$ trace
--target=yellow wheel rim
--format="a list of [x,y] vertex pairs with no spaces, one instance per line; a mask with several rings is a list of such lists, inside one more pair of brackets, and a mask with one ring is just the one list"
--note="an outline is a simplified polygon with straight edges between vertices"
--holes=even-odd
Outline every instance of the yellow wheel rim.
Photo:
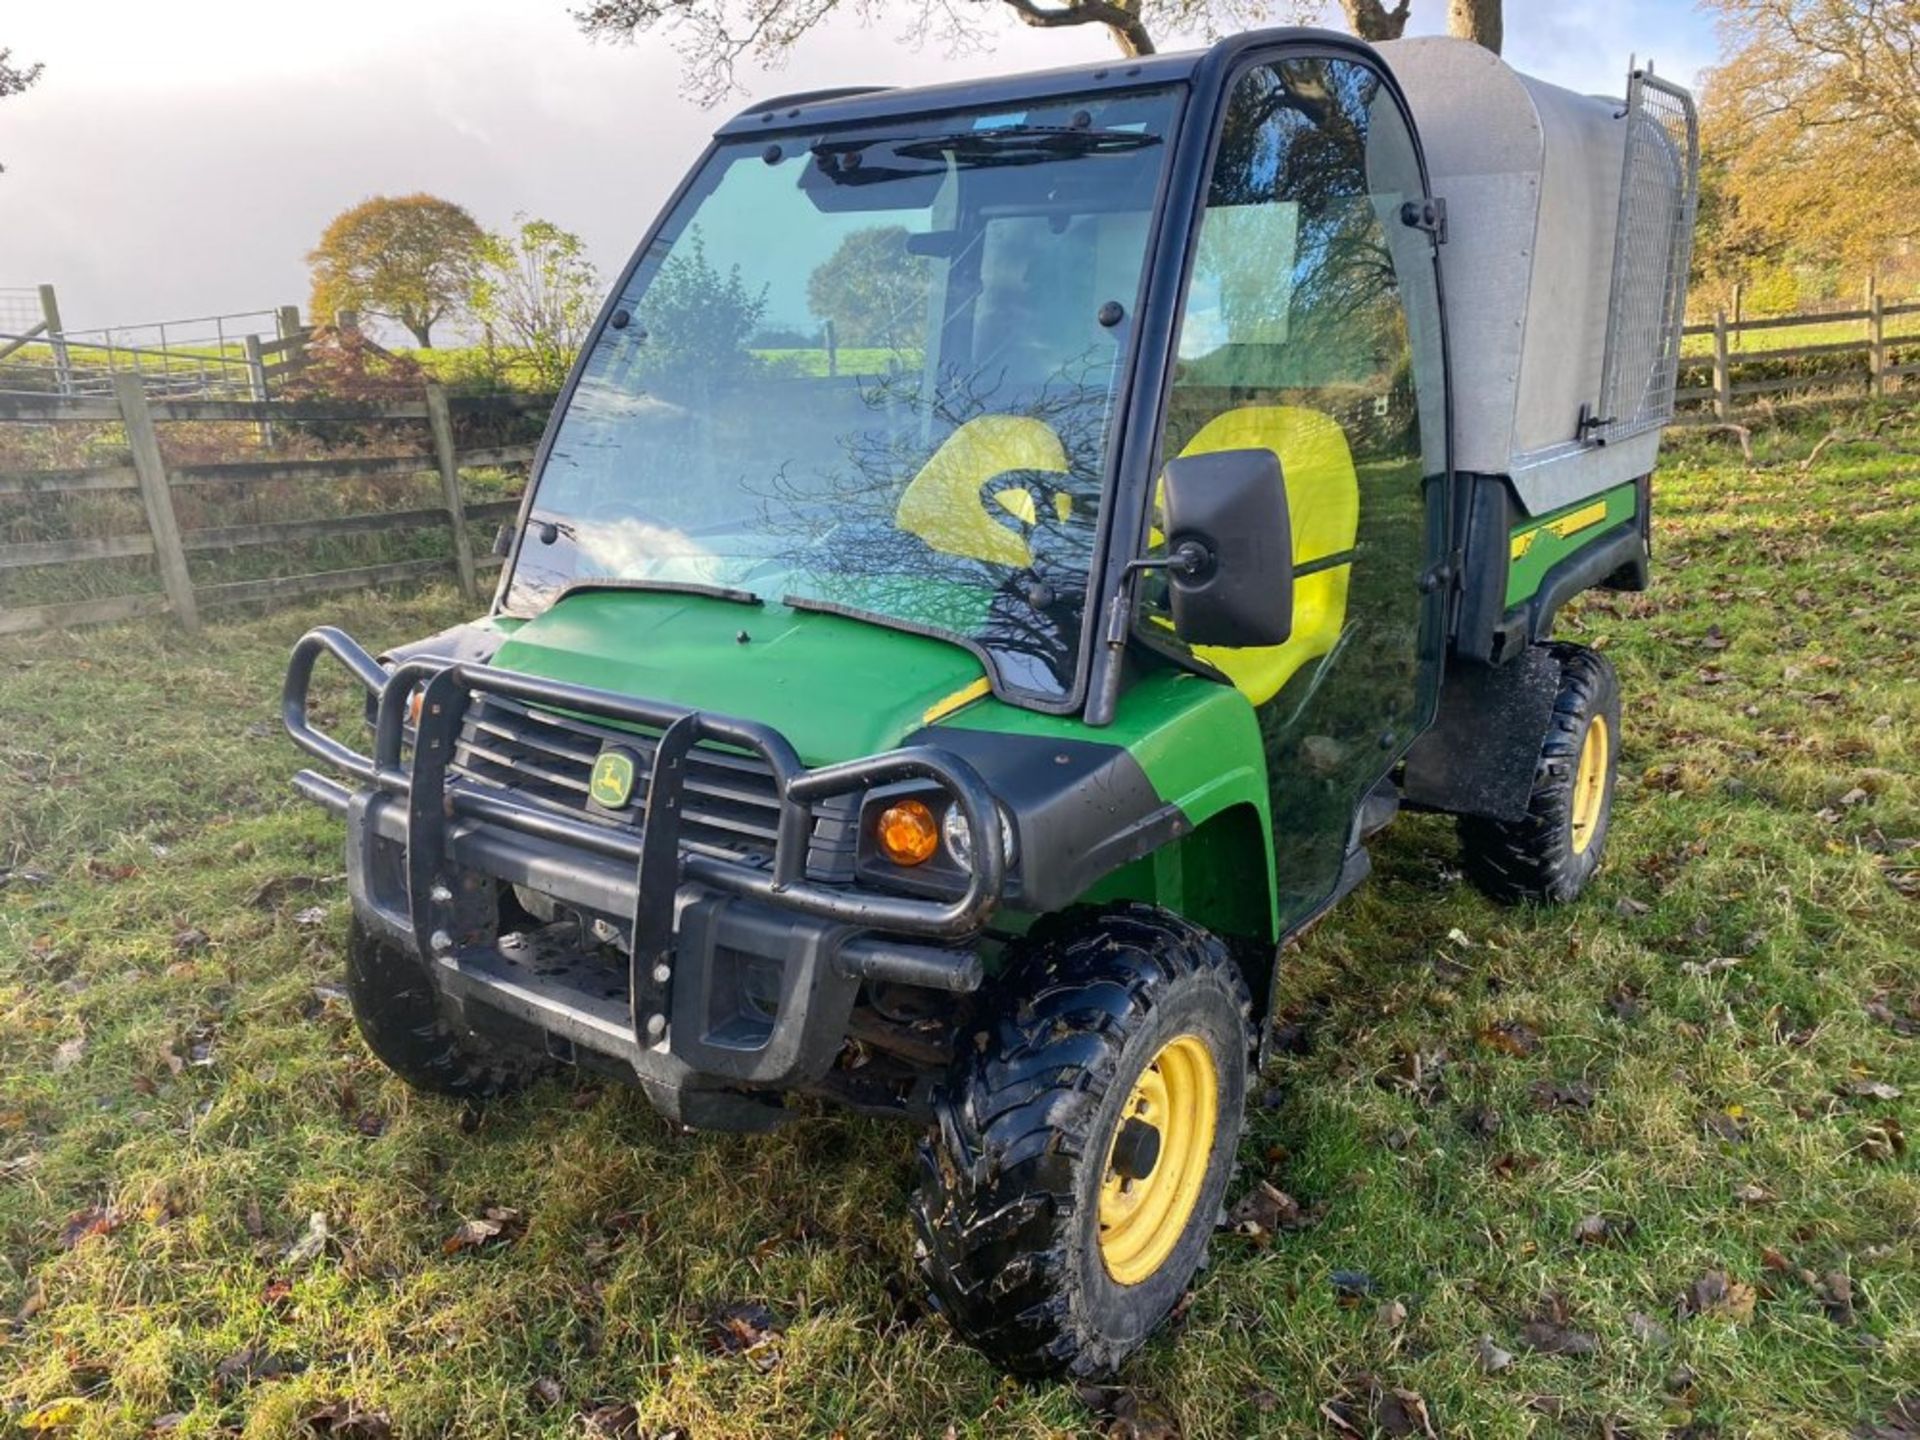
[[1136,1285],[1152,1276],[1172,1252],[1190,1222],[1208,1171],[1216,1131],[1218,1103],[1217,1070],[1211,1053],[1198,1037],[1186,1033],[1169,1041],[1138,1076],[1121,1111],[1108,1147],[1098,1210],[1100,1252],[1109,1275],[1121,1285]]
[[1610,737],[1605,718],[1596,714],[1590,721],[1580,753],[1573,791],[1571,815],[1571,844],[1575,855],[1584,854],[1590,846],[1603,813],[1610,753]]

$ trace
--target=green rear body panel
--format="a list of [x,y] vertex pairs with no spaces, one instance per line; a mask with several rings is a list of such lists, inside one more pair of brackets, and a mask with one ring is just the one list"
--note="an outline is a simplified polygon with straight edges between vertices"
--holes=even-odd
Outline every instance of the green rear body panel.
[[1595,539],[1635,517],[1637,504],[1636,486],[1630,482],[1542,516],[1531,517],[1511,530],[1505,603],[1510,607],[1534,595],[1551,569]]

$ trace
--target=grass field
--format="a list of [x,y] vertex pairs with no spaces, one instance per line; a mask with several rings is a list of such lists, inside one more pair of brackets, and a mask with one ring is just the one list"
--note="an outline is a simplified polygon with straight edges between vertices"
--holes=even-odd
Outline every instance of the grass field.
[[365,597],[218,626],[196,642],[150,626],[0,646],[0,1432],[86,1436],[661,1436],[1450,1435],[1909,1437],[1920,1432],[1920,979],[1920,424],[1910,415],[1866,443],[1832,443],[1802,472],[1819,430],[1757,433],[1755,467],[1703,435],[1678,441],[1659,480],[1655,589],[1587,599],[1563,628],[1615,658],[1628,700],[1621,792],[1605,873],[1566,911],[1497,910],[1461,884],[1449,825],[1415,816],[1382,837],[1375,878],[1285,960],[1281,989],[1288,1048],[1257,1088],[1237,1196],[1268,1182],[1299,1201],[1302,1223],[1274,1234],[1223,1234],[1180,1320],[1105,1393],[1007,1383],[919,1308],[905,1208],[913,1136],[903,1128],[819,1113],[768,1139],[673,1134],[627,1090],[558,1080],[481,1113],[410,1095],[364,1052],[337,988],[346,918],[337,825],[292,801],[275,697],[284,651],[305,624],[324,618],[384,643],[457,619],[451,596]]

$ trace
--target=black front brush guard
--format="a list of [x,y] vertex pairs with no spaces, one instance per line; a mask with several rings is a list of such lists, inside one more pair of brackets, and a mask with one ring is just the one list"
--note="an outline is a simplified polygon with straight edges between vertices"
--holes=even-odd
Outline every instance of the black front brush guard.
[[[912,747],[808,770],[783,735],[763,724],[475,664],[419,656],[385,667],[342,631],[324,626],[306,634],[293,650],[283,694],[283,720],[299,748],[407,808],[405,883],[411,931],[422,955],[443,953],[469,938],[454,936],[449,828],[456,820],[518,833],[633,867],[632,974],[636,1014],[655,968],[672,950],[676,892],[687,881],[830,922],[944,942],[977,933],[994,911],[1004,890],[1005,856],[995,803],[976,769],[957,756],[929,747]],[[658,734],[639,830],[610,828],[447,774],[473,694],[488,693]],[[808,880],[806,862],[816,806],[829,799],[912,778],[934,781],[954,797],[977,840],[965,892],[949,902],[912,898]],[[702,741],[759,755],[771,770],[781,806],[771,867],[684,851],[679,840],[685,758]],[[378,701],[371,757],[314,727],[307,710],[314,665],[323,654],[334,656]],[[294,778],[302,795],[345,816],[354,791],[333,779],[305,769]],[[413,727],[411,764],[404,755],[414,691],[424,686]],[[968,990],[978,983],[977,962],[947,987]]]

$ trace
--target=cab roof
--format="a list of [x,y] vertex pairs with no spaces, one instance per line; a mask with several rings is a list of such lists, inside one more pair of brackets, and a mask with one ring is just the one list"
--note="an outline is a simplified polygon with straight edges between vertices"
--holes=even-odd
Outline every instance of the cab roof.
[[1230,62],[1241,51],[1284,43],[1308,43],[1373,53],[1364,43],[1336,32],[1300,27],[1278,27],[1235,34],[1205,48],[916,87],[851,87],[780,96],[752,104],[717,130],[716,139],[735,139],[754,134],[826,127],[984,107],[1012,106],[1064,96],[1128,90],[1187,81],[1201,65]]

